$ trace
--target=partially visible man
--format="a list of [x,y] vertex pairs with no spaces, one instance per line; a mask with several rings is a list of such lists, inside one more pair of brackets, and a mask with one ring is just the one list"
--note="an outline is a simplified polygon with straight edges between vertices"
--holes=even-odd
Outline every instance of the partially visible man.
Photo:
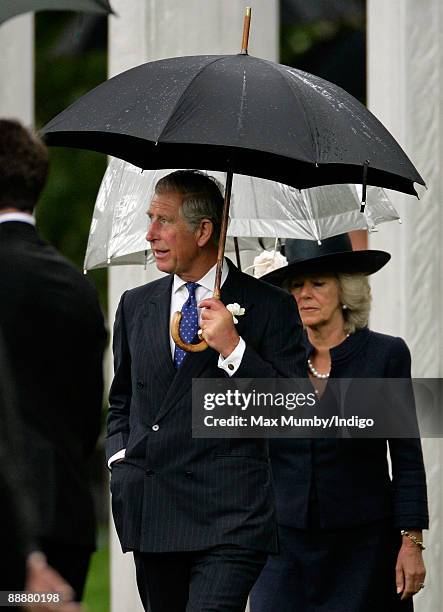
[[[216,182],[198,172],[178,171],[160,180],[148,209],[149,227],[147,234],[158,268],[169,276],[123,293],[116,317],[114,332],[115,375],[110,394],[107,452],[112,470],[111,484],[113,515],[123,550],[134,552],[140,596],[146,609],[152,612],[243,612],[249,592],[264,564],[268,553],[277,551],[277,539],[267,444],[265,440],[241,439],[193,439],[191,429],[192,379],[236,376],[269,378],[302,376],[305,372],[305,355],[300,342],[301,325],[297,310],[289,295],[240,272],[228,261],[224,262],[221,280],[221,300],[212,299],[223,199]],[[209,348],[203,352],[186,353],[174,344],[169,332],[171,315],[178,309],[182,312],[182,339],[197,341],[198,317],[197,307],[202,308],[201,327]],[[245,311],[236,325],[226,305],[237,302]],[[289,326],[295,335],[286,333]]]
[[9,363],[17,388],[17,406],[24,423],[25,474],[31,500],[36,508],[36,528],[33,534],[37,546],[47,557],[49,564],[63,576],[75,590],[77,599],[81,598],[91,553],[95,546],[95,523],[92,499],[88,484],[87,461],[93,450],[100,431],[103,387],[102,374],[102,359],[106,336],[103,318],[95,291],[81,273],[55,250],[44,242],[36,231],[33,211],[46,180],[48,165],[47,151],[43,143],[17,122],[9,120],[0,120],[0,323],[9,357]]

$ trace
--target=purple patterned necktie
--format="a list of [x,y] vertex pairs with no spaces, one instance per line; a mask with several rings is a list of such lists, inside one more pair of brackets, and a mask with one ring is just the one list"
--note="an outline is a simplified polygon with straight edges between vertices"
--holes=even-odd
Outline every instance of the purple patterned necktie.
[[[185,285],[188,291],[189,297],[183,305],[181,312],[182,316],[180,323],[180,336],[184,342],[190,343],[198,332],[198,313],[195,292],[199,285],[193,282],[189,282]],[[174,364],[177,369],[181,366],[186,354],[187,353],[176,345],[174,355]]]

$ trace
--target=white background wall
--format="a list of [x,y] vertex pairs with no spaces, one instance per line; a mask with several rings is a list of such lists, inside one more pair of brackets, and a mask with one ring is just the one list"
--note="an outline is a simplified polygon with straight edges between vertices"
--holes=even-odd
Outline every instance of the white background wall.
[[[392,253],[392,262],[372,278],[372,285],[374,302],[371,328],[403,337],[411,348],[414,377],[441,377],[443,373],[443,282],[442,278],[443,216],[442,202],[443,188],[443,96],[443,6],[440,0],[368,0],[368,69],[369,107],[401,143],[427,184],[428,190],[420,190],[421,200],[392,193],[392,199],[402,216],[403,224],[388,224],[370,238],[370,247],[385,249]],[[443,572],[442,537],[443,521],[442,440],[426,439],[423,444],[427,475],[431,522],[430,531],[425,533],[426,550],[424,556],[428,572],[425,590],[416,597],[416,612],[440,612],[443,608]]]
[[34,114],[34,19],[32,14],[26,14],[10,20],[0,26],[0,118],[15,118],[20,120],[29,127],[33,124]]

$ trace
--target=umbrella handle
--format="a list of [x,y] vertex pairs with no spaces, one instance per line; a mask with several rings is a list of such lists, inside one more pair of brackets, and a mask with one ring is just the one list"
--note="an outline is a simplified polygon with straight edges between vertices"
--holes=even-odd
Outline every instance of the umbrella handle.
[[175,344],[184,351],[189,352],[201,352],[207,349],[208,346],[205,340],[201,340],[199,343],[195,344],[187,343],[182,340],[180,336],[180,322],[182,317],[182,313],[178,311],[174,313],[171,324],[171,335]]

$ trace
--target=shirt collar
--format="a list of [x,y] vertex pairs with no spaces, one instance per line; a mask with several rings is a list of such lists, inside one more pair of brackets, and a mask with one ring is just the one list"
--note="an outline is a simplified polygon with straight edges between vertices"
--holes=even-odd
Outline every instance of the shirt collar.
[[12,212],[8,213],[0,213],[0,223],[12,221],[17,221],[27,223],[34,226],[36,225],[36,221],[35,217],[30,214],[21,212]]
[[[212,292],[214,290],[216,269],[216,264],[214,264],[202,278],[195,282],[200,286]],[[173,289],[172,290],[174,294],[181,289],[186,283],[186,281],[182,280],[178,275],[174,275]],[[229,268],[226,260],[224,257],[223,262],[221,281],[221,286],[223,286],[228,274]]]

